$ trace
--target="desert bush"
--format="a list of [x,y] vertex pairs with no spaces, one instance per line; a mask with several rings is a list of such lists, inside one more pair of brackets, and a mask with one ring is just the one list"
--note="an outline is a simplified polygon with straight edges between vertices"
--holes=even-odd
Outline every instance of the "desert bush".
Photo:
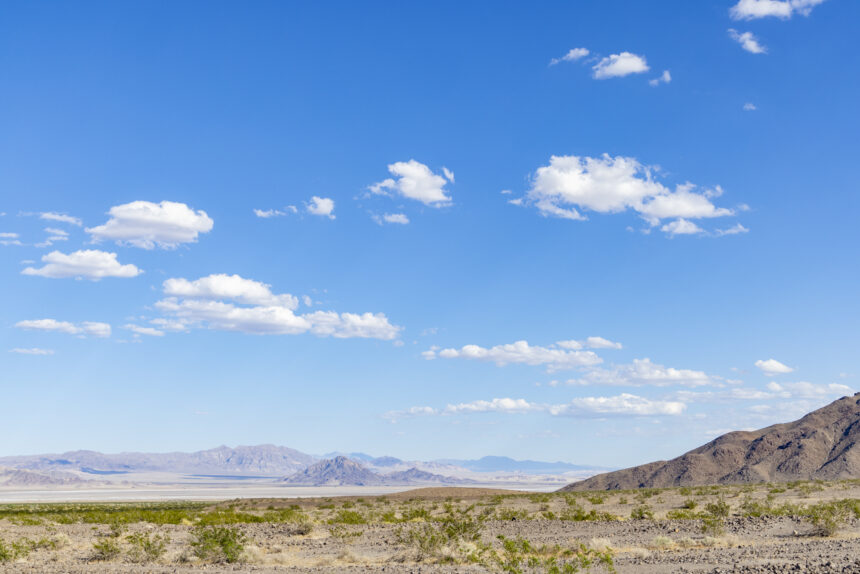
[[[411,547],[418,551],[419,559],[433,558],[448,561],[473,561],[477,559],[475,552],[480,550],[480,542],[486,515],[473,515],[474,505],[463,509],[456,509],[450,505],[446,505],[446,513],[431,522],[420,523],[408,528],[401,528],[397,533],[398,542]],[[452,550],[455,554],[451,555]]]
[[496,518],[499,520],[509,521],[518,520],[523,520],[527,519],[528,515],[527,511],[523,509],[503,508],[498,508],[496,511]]
[[658,549],[667,549],[671,548],[675,546],[675,542],[670,538],[662,535],[659,535],[654,538],[652,542],[651,547]]
[[12,550],[8,547],[2,539],[0,539],[0,563],[8,561],[13,558]]
[[701,516],[693,510],[683,509],[674,509],[667,512],[666,518],[672,520],[690,520],[695,519]]
[[127,552],[129,559],[133,562],[148,562],[155,561],[165,554],[167,545],[170,541],[169,536],[161,534],[135,533],[127,536],[126,539],[130,547]]
[[329,534],[338,541],[345,544],[349,544],[355,541],[358,537],[362,536],[363,532],[359,530],[351,530],[343,526],[335,525],[330,527],[329,528]]
[[807,509],[807,518],[816,528],[816,532],[820,535],[829,537],[834,535],[845,525],[849,518],[852,510],[842,501],[835,502],[821,503],[812,506]]
[[192,540],[190,544],[194,555],[207,562],[221,562],[234,563],[240,561],[247,540],[246,536],[238,529],[227,526],[198,526],[192,532]]
[[558,519],[565,521],[610,521],[618,519],[615,515],[607,512],[599,512],[593,508],[586,512],[583,507],[578,504],[574,503],[560,513]]
[[120,545],[115,538],[111,537],[100,540],[93,543],[93,554],[91,559],[97,561],[108,561],[114,559],[120,555],[121,551]]
[[593,505],[600,505],[604,503],[607,497],[606,493],[599,492],[595,492],[585,498]]
[[575,548],[564,548],[560,546],[535,545],[520,537],[509,539],[499,535],[502,546],[501,552],[486,553],[487,558],[482,562],[489,568],[509,574],[540,573],[555,574],[572,574],[583,570],[590,571],[593,566],[605,567],[609,572],[615,572],[611,550],[600,551],[581,544]]
[[329,521],[330,524],[348,524],[352,525],[367,524],[367,518],[359,512],[350,510],[339,510]]
[[691,499],[687,498],[682,505],[683,506],[681,507],[686,509],[691,510],[695,509],[698,505],[698,504],[695,500]]
[[645,504],[641,504],[633,509],[631,512],[631,518],[637,520],[651,520],[654,518],[654,514],[652,510],[649,506]]

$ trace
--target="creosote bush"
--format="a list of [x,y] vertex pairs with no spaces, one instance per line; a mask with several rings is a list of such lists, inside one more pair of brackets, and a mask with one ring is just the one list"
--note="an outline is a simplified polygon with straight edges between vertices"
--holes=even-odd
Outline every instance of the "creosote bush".
[[247,539],[245,535],[236,528],[227,526],[198,526],[192,532],[192,540],[190,544],[194,555],[204,561],[217,563],[221,562],[234,563],[240,561]]
[[167,545],[170,541],[170,537],[165,534],[157,534],[153,535],[146,533],[135,533],[127,536],[126,540],[129,545],[128,556],[132,562],[150,562],[155,561],[165,554]]

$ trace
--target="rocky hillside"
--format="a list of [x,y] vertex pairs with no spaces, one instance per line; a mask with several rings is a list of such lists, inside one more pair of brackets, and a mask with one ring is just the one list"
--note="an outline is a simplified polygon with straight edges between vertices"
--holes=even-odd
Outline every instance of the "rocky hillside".
[[740,483],[777,482],[798,480],[860,478],[860,392],[850,397],[844,397],[793,422],[774,425],[757,431],[728,433],[700,447],[669,461],[660,461],[622,470],[598,475],[583,481],[570,484],[562,489],[567,491],[624,489]]
[[344,456],[338,456],[332,459],[324,460],[310,466],[304,470],[282,479],[284,483],[295,486],[340,486],[344,485],[359,486],[374,486],[384,484],[381,476],[369,470],[357,462]]
[[298,473],[283,479],[284,483],[293,486],[379,486],[445,484],[460,484],[473,482],[469,480],[452,478],[412,468],[402,471],[380,474],[372,471],[359,462],[344,456],[338,456],[332,459],[323,460]]

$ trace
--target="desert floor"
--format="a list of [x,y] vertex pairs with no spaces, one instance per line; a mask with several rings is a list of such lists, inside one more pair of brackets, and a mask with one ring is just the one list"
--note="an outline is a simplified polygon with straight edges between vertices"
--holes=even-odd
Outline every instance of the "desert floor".
[[[243,499],[218,503],[34,504],[0,506],[0,572],[16,573],[321,572],[552,572],[553,564],[581,567],[580,571],[634,573],[699,572],[860,572],[860,481],[743,486],[701,487],[654,490],[574,493],[520,493],[512,491],[454,488],[424,489],[374,497],[333,497],[310,499]],[[219,542],[212,543],[211,534],[220,532]]]

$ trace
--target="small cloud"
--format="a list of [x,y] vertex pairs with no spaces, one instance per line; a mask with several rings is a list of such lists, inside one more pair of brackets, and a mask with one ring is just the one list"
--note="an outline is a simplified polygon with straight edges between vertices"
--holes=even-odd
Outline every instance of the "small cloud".
[[749,232],[749,229],[745,227],[742,224],[738,223],[733,226],[729,228],[725,229],[716,229],[715,234],[719,236],[742,234]]
[[693,222],[682,218],[676,220],[666,224],[661,227],[661,231],[668,233],[670,235],[685,235],[700,234],[705,231]]
[[767,360],[758,360],[753,364],[764,373],[768,375],[786,374],[794,371],[794,369],[772,358]]
[[297,208],[292,205],[287,205],[283,210],[275,209],[264,210],[258,209],[253,210],[254,214],[259,218],[268,218],[284,216],[297,213]]
[[512,190],[508,189],[504,189],[499,192],[503,195],[509,195],[513,193]]
[[54,351],[49,349],[35,348],[14,348],[8,351],[12,353],[27,355],[44,356],[54,355]]
[[141,335],[161,337],[164,336],[165,332],[151,327],[146,327],[140,326],[133,324],[126,324],[123,328],[131,331],[137,336]]
[[664,70],[662,75],[649,81],[649,86],[655,87],[661,84],[661,83],[666,84],[670,83],[672,80],[671,74],[668,70]]
[[382,215],[373,215],[372,217],[375,222],[381,225],[386,223],[393,224],[398,224],[405,225],[410,223],[410,221],[406,215],[402,213],[398,213],[390,214],[387,213]]
[[593,77],[596,79],[605,79],[619,77],[646,72],[650,69],[647,64],[643,56],[624,51],[619,54],[613,54],[600,60],[597,64],[593,66]]
[[746,111],[756,111],[757,109],[756,105],[752,103],[748,102],[743,105],[743,110]]
[[549,65],[552,66],[562,62],[567,62],[576,61],[581,59],[589,55],[589,50],[585,48],[575,48],[569,50],[566,54],[559,58],[554,58],[551,60]]
[[43,220],[55,221],[59,222],[66,223],[77,226],[82,226],[82,219],[65,214],[53,212],[43,212],[39,214],[39,218]]
[[96,250],[80,250],[69,254],[53,251],[41,257],[41,261],[46,264],[42,268],[27,267],[21,273],[25,275],[41,276],[51,278],[83,278],[96,281],[106,277],[132,278],[144,272],[132,264],[121,264],[117,259],[117,254]]
[[736,20],[749,20],[772,17],[784,20],[790,19],[795,12],[807,17],[815,7],[826,0],[740,0],[730,8],[730,16]]
[[391,196],[394,192],[406,198],[418,201],[430,207],[440,208],[451,205],[452,201],[445,188],[448,183],[453,183],[454,174],[446,168],[442,168],[444,177],[433,172],[428,166],[413,159],[405,162],[396,162],[387,166],[389,173],[398,179],[388,178],[367,187],[372,195],[382,195]]
[[767,49],[762,45],[752,32],[746,32],[740,33],[734,29],[729,29],[728,32],[730,37],[741,45],[741,47],[746,51],[755,54],[763,54],[767,53]]
[[208,233],[215,226],[213,221],[203,210],[195,210],[183,203],[168,201],[157,203],[146,201],[134,201],[130,203],[114,206],[109,211],[110,218],[105,224],[85,230],[92,236],[93,242],[111,240],[121,245],[128,245],[149,250],[158,247],[162,249],[174,249],[184,243],[196,243],[200,233]]
[[307,212],[318,216],[327,217],[332,220],[336,219],[333,212],[335,205],[335,201],[329,198],[324,198],[316,196],[312,196],[311,200],[306,206]]

